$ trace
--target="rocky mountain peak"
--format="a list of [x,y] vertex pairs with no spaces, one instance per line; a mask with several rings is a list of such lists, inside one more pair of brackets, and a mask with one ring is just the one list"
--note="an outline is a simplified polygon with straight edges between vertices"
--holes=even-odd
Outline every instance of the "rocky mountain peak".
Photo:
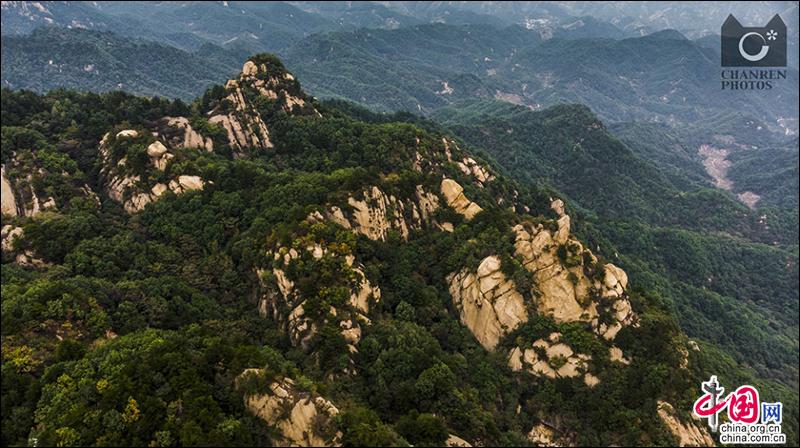
[[276,115],[282,113],[297,115],[320,115],[311,104],[310,97],[303,92],[298,81],[285,68],[279,59],[269,54],[259,54],[250,58],[245,62],[239,75],[225,84],[224,89],[217,88],[211,89],[211,95],[217,98],[208,114],[210,122],[222,126],[226,131],[231,148],[240,154],[246,149],[267,149],[273,146],[270,140],[267,122]]

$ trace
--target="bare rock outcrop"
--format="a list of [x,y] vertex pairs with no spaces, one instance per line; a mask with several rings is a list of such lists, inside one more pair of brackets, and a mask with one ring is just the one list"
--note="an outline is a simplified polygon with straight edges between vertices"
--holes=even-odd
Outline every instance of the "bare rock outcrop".
[[2,184],[2,215],[16,216],[18,212],[17,209],[15,196],[12,187],[5,174],[5,167],[0,168],[0,177]]
[[23,229],[20,227],[16,227],[9,224],[2,227],[2,253],[11,252],[15,249],[14,248],[15,240],[22,239],[23,235]]
[[[271,253],[274,261],[272,270],[262,269],[257,271],[264,292],[258,306],[259,312],[263,317],[271,312],[274,319],[281,324],[289,336],[291,343],[308,351],[312,341],[323,325],[333,324],[338,326],[340,333],[346,342],[351,353],[356,352],[362,335],[361,325],[369,325],[370,321],[367,316],[371,302],[380,300],[381,295],[380,288],[370,282],[365,275],[363,266],[355,263],[355,257],[336,253],[319,244],[312,244],[302,249],[280,248]],[[342,269],[349,273],[347,286],[350,292],[349,301],[346,307],[342,308],[331,307],[322,314],[313,316],[307,312],[307,298],[302,296],[287,273],[292,263],[321,261],[324,257],[340,259]],[[352,373],[349,369],[346,373]]]
[[411,230],[424,228],[429,225],[434,228],[445,229],[447,223],[440,224],[435,221],[434,216],[439,207],[439,198],[436,194],[426,191],[422,185],[417,185],[415,191],[415,197],[403,199],[384,192],[376,186],[363,190],[360,200],[353,196],[347,198],[347,210],[335,205],[330,206],[324,213],[312,213],[308,218],[313,221],[321,221],[327,219],[363,235],[373,240],[385,240],[391,230],[398,231],[404,239],[408,239]]
[[576,435],[570,431],[564,432],[563,428],[557,428],[550,424],[541,422],[534,425],[528,433],[527,438],[534,446],[547,447],[570,446],[576,446],[575,441]]
[[630,364],[631,360],[625,356],[622,350],[615,346],[609,347],[609,357],[612,362],[618,362],[626,365]]
[[[331,402],[318,395],[299,389],[291,378],[285,377],[269,381],[263,369],[247,369],[236,379],[237,387],[244,389],[257,389],[254,391],[246,390],[243,397],[245,406],[250,413],[264,421],[266,425],[277,430],[280,439],[272,441],[278,446],[340,446],[342,434],[336,427],[335,418],[340,412]],[[268,383],[266,387],[255,386],[248,383]]]
[[[6,175],[5,166],[0,169],[0,178],[2,185],[2,214],[10,216],[22,216],[33,217],[46,210],[56,208],[55,198],[49,197],[43,199],[38,197],[33,186],[33,176],[29,173],[21,184],[18,181],[16,187]],[[48,175],[43,170],[37,170],[39,176]]]
[[445,442],[445,447],[457,447],[466,448],[474,446],[462,438],[457,436],[453,434],[449,434]]
[[172,148],[201,149],[210,152],[214,149],[213,142],[211,138],[203,136],[192,127],[188,119],[184,117],[171,117],[167,116],[158,121],[157,126],[157,135],[162,139]]
[[48,263],[36,256],[32,250],[28,249],[17,249],[15,246],[24,239],[24,232],[22,228],[8,224],[3,226],[0,235],[2,242],[2,254],[4,262],[12,258],[18,264],[22,266],[32,267],[36,268],[48,266]]
[[[559,216],[554,225],[523,223],[512,228],[516,236],[515,253],[525,268],[533,274],[538,290],[536,304],[538,312],[552,316],[558,322],[590,321],[600,335],[611,341],[623,326],[633,323],[635,319],[630,304],[625,295],[628,279],[623,271],[609,262],[600,268],[596,257],[578,241],[570,237],[570,221],[564,210],[563,202],[556,200],[551,206]],[[607,311],[599,309],[601,299],[612,304]],[[608,312],[610,319],[600,320],[600,311]]]
[[476,203],[471,201],[465,196],[463,187],[458,183],[452,179],[444,178],[441,183],[441,191],[448,205],[454,209],[455,211],[464,216],[467,220],[471,220],[476,214],[482,211],[482,208]]
[[483,259],[474,274],[465,269],[458,273],[448,276],[450,293],[459,311],[461,322],[470,329],[480,343],[488,350],[493,350],[502,336],[514,330],[518,325],[527,321],[528,317],[523,297],[516,289],[513,281],[506,278],[500,269],[500,259],[496,256],[490,256]]
[[222,103],[209,112],[209,122],[222,126],[226,131],[230,147],[240,154],[249,149],[270,149],[274,146],[270,139],[269,130],[262,116],[253,103],[255,98],[248,98],[248,92],[254,92],[259,96],[272,101],[276,108],[291,114],[311,112],[318,115],[317,111],[307,103],[307,99],[292,75],[286,71],[278,61],[266,61],[258,58],[246,61],[239,76],[228,81],[225,86],[228,95]]
[[225,88],[230,92],[227,98],[231,105],[232,110],[225,113],[215,112],[209,118],[209,122],[223,127],[226,131],[230,147],[238,151],[248,148],[259,149],[266,149],[274,147],[269,138],[269,131],[260,114],[247,103],[237,80],[229,80]]
[[537,376],[544,376],[550,378],[565,378],[582,377],[588,386],[593,387],[600,382],[595,376],[587,372],[591,356],[583,353],[575,353],[572,347],[560,340],[561,333],[553,333],[546,339],[537,339],[530,348],[515,347],[510,353],[508,364],[513,371],[525,370]]
[[[155,201],[168,191],[179,194],[204,188],[205,182],[197,175],[177,175],[166,184],[162,183],[157,183],[149,187],[143,184],[141,176],[127,169],[127,157],[123,156],[115,161],[109,147],[119,139],[138,139],[141,134],[135,129],[119,131],[114,138],[108,132],[100,142],[100,152],[103,164],[100,172],[104,180],[106,192],[111,199],[122,204],[128,213],[135,213],[143,210],[146,205]],[[152,168],[164,172],[169,162],[176,156],[161,140],[153,140],[148,145],[146,151]]]
[[460,161],[455,162],[461,171],[467,175],[472,176],[476,181],[478,185],[482,187],[488,182],[492,181],[495,177],[490,172],[471,157],[466,156]]
[[692,421],[686,422],[682,422],[678,417],[677,412],[672,405],[664,401],[658,401],[658,415],[666,425],[675,437],[679,439],[679,446],[715,446],[714,440],[711,436],[706,428]]

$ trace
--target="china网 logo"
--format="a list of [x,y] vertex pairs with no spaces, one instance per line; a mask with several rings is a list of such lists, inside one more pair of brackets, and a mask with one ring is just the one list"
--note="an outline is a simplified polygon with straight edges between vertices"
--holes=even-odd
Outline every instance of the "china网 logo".
[[[707,419],[712,432],[719,432],[719,443],[724,444],[786,444],[786,438],[781,429],[783,408],[781,402],[760,402],[758,389],[750,385],[742,385],[735,390],[725,395],[725,388],[721,385],[716,376],[711,376],[710,381],[703,382],[701,387],[703,394],[694,403],[693,412],[696,416]],[[720,417],[727,417],[727,421],[720,424]]]

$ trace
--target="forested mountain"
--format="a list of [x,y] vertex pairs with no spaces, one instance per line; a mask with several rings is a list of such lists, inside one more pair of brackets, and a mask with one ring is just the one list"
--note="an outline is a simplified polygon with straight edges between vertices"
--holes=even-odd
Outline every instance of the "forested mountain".
[[[57,91],[44,96],[2,90],[3,228],[3,444],[106,444],[439,444],[460,438],[474,444],[560,443],[627,444],[711,443],[704,428],[680,417],[711,368],[726,381],[755,380],[742,366],[716,370],[728,359],[711,345],[690,343],[657,290],[646,289],[646,275],[628,275],[614,264],[615,255],[572,234],[569,210],[553,191],[515,182],[434,125],[419,126],[314,102],[274,57],[251,57],[235,80],[211,89],[190,105],[117,93],[99,95]],[[757,380],[765,398],[787,400],[785,386]],[[793,438],[797,418],[787,405],[785,427]]]
[[719,16],[727,11],[754,26],[781,12],[791,32],[798,28],[796,2],[663,3],[649,2],[525,2],[2,2],[2,445],[408,446],[713,445],[717,436],[689,415],[701,382],[716,374],[727,388],[752,383],[765,401],[784,403],[783,429],[791,446],[797,443],[799,391],[798,72],[791,56],[787,79],[770,91],[732,92],[719,89]]
[[[731,195],[712,189],[697,181],[687,168],[674,170],[688,175],[667,176],[636,154],[605,130],[605,126],[586,107],[562,106],[539,112],[503,103],[477,103],[469,106],[441,110],[435,117],[472,145],[483,148],[514,177],[528,184],[553,186],[570,198],[581,210],[586,236],[606,252],[619,254],[626,270],[639,272],[666,299],[675,306],[683,326],[690,335],[720,344],[741,361],[747,360],[763,374],[780,379],[791,385],[796,385],[795,351],[798,344],[798,327],[793,317],[797,311],[797,208],[768,207],[753,211],[741,204]],[[723,302],[732,314],[718,313],[709,303]],[[731,318],[736,314],[753,316],[753,320],[740,320]],[[756,362],[758,354],[768,352],[769,356]]]
[[18,89],[23,88],[43,92],[56,88],[63,88],[101,92],[121,90],[143,95],[158,95],[190,101],[202,93],[205,89],[236,72],[235,66],[240,65],[238,54],[207,44],[192,53],[149,41],[121,37],[115,33],[49,27],[37,29],[28,36],[5,36],[2,40],[2,87]]

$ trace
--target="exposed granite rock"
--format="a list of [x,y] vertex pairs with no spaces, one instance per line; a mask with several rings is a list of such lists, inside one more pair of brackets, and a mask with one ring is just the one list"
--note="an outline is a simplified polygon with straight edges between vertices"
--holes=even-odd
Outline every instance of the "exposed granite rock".
[[672,405],[664,401],[658,401],[658,414],[672,433],[679,439],[679,446],[715,446],[715,442],[705,427],[699,425],[694,422],[680,422],[676,411]]
[[[331,402],[318,395],[300,390],[290,378],[284,377],[271,382],[261,391],[245,393],[243,398],[246,409],[252,414],[265,422],[268,426],[277,430],[280,436],[278,440],[273,440],[276,446],[340,446],[342,434],[336,427],[335,418],[340,412]],[[249,381],[266,381],[265,372],[261,369],[246,369],[237,380],[237,388]]]
[[541,423],[532,427],[527,437],[530,442],[537,446],[553,447],[561,445],[555,442],[556,436],[555,431],[551,428]]
[[[141,176],[124,171],[128,160],[123,156],[120,160],[113,161],[108,146],[111,142],[112,137],[107,133],[100,142],[100,152],[103,164],[100,172],[103,178],[106,192],[111,199],[122,204],[128,213],[135,213],[143,210],[146,205],[158,199],[167,191],[179,194],[204,188],[205,183],[199,176],[189,175],[178,175],[167,184],[158,183],[149,188],[142,184]],[[155,169],[163,171],[174,157],[167,146],[159,140],[155,140],[146,147],[151,166]],[[135,130],[124,130],[117,133],[114,139],[123,138],[138,138],[139,132]]]
[[510,352],[508,364],[513,371],[525,370],[537,376],[544,376],[550,378],[559,378],[583,377],[587,384],[593,387],[600,381],[592,375],[586,379],[588,364],[592,357],[587,354],[575,353],[571,347],[565,343],[560,341],[560,333],[553,333],[546,339],[535,340],[531,348],[516,347]]
[[5,167],[3,166],[0,170],[0,177],[2,184],[2,215],[16,216],[18,214],[14,192],[10,183],[6,177],[5,172]]
[[183,117],[163,117],[158,123],[158,131],[159,137],[164,138],[170,147],[192,149],[203,149],[209,152],[214,151],[213,142],[211,138],[203,136],[193,129],[187,118]]
[[137,130],[129,129],[128,130],[124,130],[120,131],[116,134],[116,139],[123,138],[135,138],[139,136],[139,134]]
[[478,184],[481,188],[486,183],[494,180],[494,176],[488,171],[488,169],[482,166],[471,157],[466,156],[461,161],[455,162],[459,169],[467,175],[474,177]]
[[173,154],[167,152],[167,148],[159,141],[155,141],[149,145],[147,149],[147,153],[150,158],[152,164],[159,170],[164,171],[168,163],[174,156]]
[[422,185],[417,185],[414,198],[403,199],[385,193],[376,186],[366,189],[362,193],[362,199],[357,199],[352,196],[348,197],[347,202],[350,210],[346,211],[335,205],[329,207],[324,214],[319,212],[310,214],[308,219],[312,221],[321,221],[327,218],[347,229],[351,229],[373,240],[385,240],[391,230],[397,230],[404,239],[408,238],[411,230],[424,228],[428,226],[443,229],[443,225],[438,224],[433,217],[439,206],[439,197],[431,192],[426,192]]
[[493,350],[502,336],[513,330],[520,324],[527,321],[528,317],[522,295],[517,291],[513,281],[507,279],[500,269],[500,259],[496,256],[490,256],[481,261],[476,273],[470,272],[466,269],[448,276],[449,289],[455,304],[459,311],[461,322],[469,328],[481,344],[488,350]]
[[281,67],[271,67],[266,64],[248,60],[243,66],[241,74],[235,79],[228,80],[225,87],[228,93],[224,104],[209,112],[209,122],[220,125],[226,130],[229,144],[239,155],[249,149],[268,149],[273,147],[267,126],[260,112],[255,108],[252,98],[248,98],[246,91],[256,92],[258,96],[274,101],[278,107],[289,113],[294,113],[307,108],[318,116],[318,112],[306,104],[305,94],[298,87],[294,89],[295,93],[286,88],[288,86],[295,87],[296,82],[291,74],[287,72]]
[[449,434],[447,439],[445,442],[445,447],[472,447],[472,445],[464,439],[453,434]]
[[568,446],[576,446],[575,442],[576,434],[569,432],[564,432],[563,428],[557,428],[548,423],[540,422],[533,426],[527,436],[528,440],[535,446],[547,447]]
[[451,179],[446,178],[441,181],[441,191],[448,205],[454,209],[458,213],[463,215],[467,220],[471,220],[474,216],[482,210],[480,206],[474,202],[470,201],[463,193],[463,187],[455,181]]
[[[2,214],[10,216],[22,216],[33,217],[48,209],[52,210],[56,208],[55,198],[49,197],[43,200],[38,197],[33,186],[33,176],[29,173],[21,184],[18,181],[16,186],[6,177],[5,170],[5,165],[0,170],[0,178],[2,182]],[[42,176],[48,175],[43,170],[39,169],[37,175]]]
[[3,226],[0,235],[2,242],[2,257],[5,262],[12,259],[18,264],[22,266],[37,268],[49,266],[49,264],[36,256],[32,250],[28,249],[15,249],[15,241],[22,241],[24,237],[24,232],[22,228],[8,224]]
[[[552,316],[558,322],[591,321],[598,334],[611,341],[623,326],[635,322],[635,316],[625,295],[628,279],[624,271],[609,263],[602,266],[603,278],[593,277],[587,273],[601,270],[594,255],[578,241],[570,237],[570,217],[565,214],[563,202],[557,199],[550,205],[559,216],[553,229],[542,224],[522,223],[513,228],[516,236],[515,253],[525,268],[533,274],[538,290],[536,302],[538,312]],[[598,306],[600,297],[612,301],[610,312],[612,319],[610,324],[600,323]]]
[[619,362],[627,365],[631,363],[630,359],[626,358],[623,353],[621,349],[615,346],[609,347],[609,357],[612,362]]
[[23,229],[20,227],[16,227],[9,224],[2,227],[2,253],[11,252],[14,250],[14,240],[23,238]]

